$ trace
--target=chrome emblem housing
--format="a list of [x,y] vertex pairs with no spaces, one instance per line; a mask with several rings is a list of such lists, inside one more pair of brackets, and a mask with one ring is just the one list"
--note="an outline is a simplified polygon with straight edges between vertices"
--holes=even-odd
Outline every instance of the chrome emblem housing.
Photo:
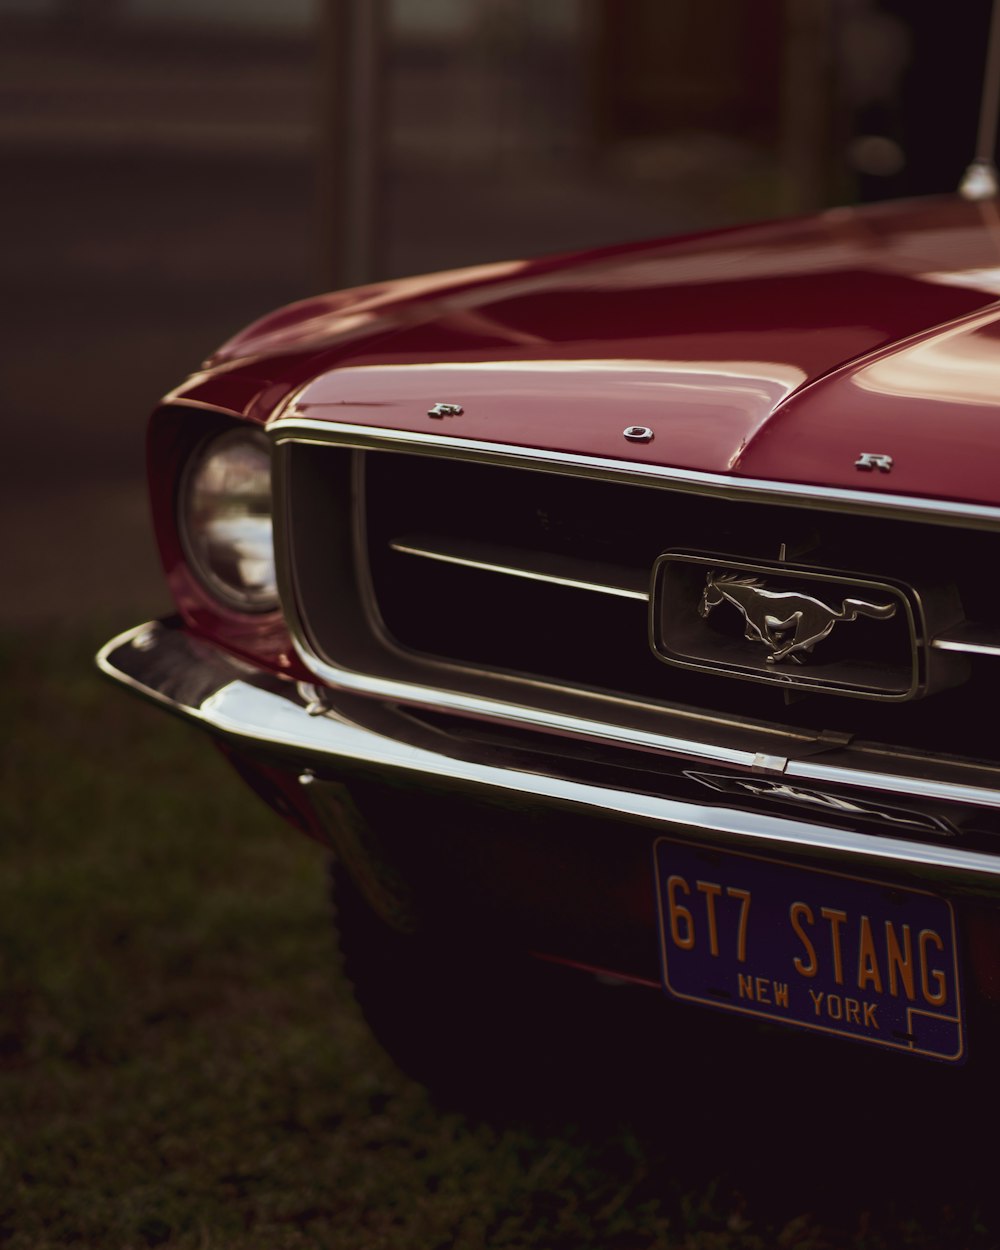
[[463,415],[464,410],[462,406],[454,403],[438,402],[433,405],[427,412],[428,417],[437,418],[459,416]]
[[770,684],[786,691],[893,701],[911,700],[966,679],[962,671],[950,665],[944,653],[930,650],[926,642],[961,609],[940,586],[917,586],[877,574],[775,560],[745,560],[711,552],[674,549],[664,552],[654,564],[649,611],[649,639],[654,654],[666,664],[719,677]]
[[768,647],[767,663],[776,664],[788,659],[798,664],[842,622],[855,622],[861,616],[884,620],[892,618],[898,609],[893,600],[879,602],[860,598],[843,598],[836,608],[819,598],[801,592],[769,590],[762,578],[709,570],[698,608],[699,616],[707,618],[714,608],[724,603],[732,605],[743,617],[745,639]]

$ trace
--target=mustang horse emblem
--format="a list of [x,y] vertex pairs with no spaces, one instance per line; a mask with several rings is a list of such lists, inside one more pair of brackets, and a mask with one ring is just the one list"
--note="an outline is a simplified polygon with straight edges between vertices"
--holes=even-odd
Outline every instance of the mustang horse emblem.
[[713,570],[708,573],[698,610],[701,617],[707,618],[715,606],[728,601],[741,612],[745,621],[745,637],[750,641],[762,643],[771,650],[766,662],[775,664],[789,658],[796,663],[803,663],[803,653],[808,653],[832,632],[835,625],[843,621],[854,621],[861,615],[879,619],[889,619],[897,612],[895,603],[879,603],[853,598],[844,599],[837,610],[821,600],[799,592],[767,590],[762,579],[734,574],[719,574]]

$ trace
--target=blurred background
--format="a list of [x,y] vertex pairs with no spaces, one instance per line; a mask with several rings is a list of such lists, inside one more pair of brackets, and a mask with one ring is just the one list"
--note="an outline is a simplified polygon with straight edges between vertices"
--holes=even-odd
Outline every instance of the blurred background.
[[4,428],[0,521],[17,542],[4,544],[0,619],[15,624],[73,616],[163,609],[143,495],[142,430],[149,407],[235,329],[277,304],[370,279],[685,231],[824,208],[830,204],[952,189],[972,152],[989,0],[964,0],[960,21],[943,21],[938,7],[895,0],[383,0],[0,0],[0,219],[5,325],[0,391]]
[[623,1049],[541,1126],[443,1116],[377,1052],[339,975],[319,850],[262,807],[193,731],[99,681],[91,657],[111,634],[169,609],[147,518],[143,449],[148,410],[231,333],[273,307],[337,285],[712,227],[867,200],[954,189],[973,151],[990,0],[943,7],[897,0],[0,0],[0,419],[0,1244],[11,1250],[176,1246],[183,1250],[368,1250],[498,1246],[551,1250],[674,1245],[709,1250],[843,1246],[866,1250],[991,1250],[999,1241],[983,1217],[984,1195],[996,1194],[994,1159],[967,1130],[983,1112],[977,1088],[962,1102],[950,1071],[879,1067],[879,1058],[776,1043],[740,1033],[721,1046],[718,1020],[686,1021],[666,1059],[658,1031],[623,1004],[607,1016]]

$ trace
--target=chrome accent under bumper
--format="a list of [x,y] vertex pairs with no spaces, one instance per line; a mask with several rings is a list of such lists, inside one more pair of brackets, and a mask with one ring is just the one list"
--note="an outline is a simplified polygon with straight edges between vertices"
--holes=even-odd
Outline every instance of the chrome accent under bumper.
[[314,689],[251,667],[173,624],[156,622],[139,626],[111,640],[98,654],[97,665],[107,676],[235,745],[303,770],[312,770],[349,780],[352,775],[390,775],[413,786],[504,799],[534,798],[538,803],[648,826],[653,833],[730,846],[753,847],[820,861],[856,871],[870,865],[898,877],[914,877],[964,892],[1000,896],[1000,857],[950,844],[925,843],[842,829],[724,806],[711,806],[571,780],[548,772],[512,769],[475,757],[479,747],[447,738],[453,753],[407,739],[420,736],[414,721],[370,700],[355,700],[351,716],[318,701]]

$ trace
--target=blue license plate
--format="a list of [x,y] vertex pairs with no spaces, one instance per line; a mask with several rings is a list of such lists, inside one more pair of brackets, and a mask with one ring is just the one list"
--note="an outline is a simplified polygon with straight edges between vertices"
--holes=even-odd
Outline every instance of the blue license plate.
[[669,996],[955,1063],[964,1060],[965,1045],[954,915],[950,902],[931,893],[739,853],[659,840],[654,847],[663,980]]

